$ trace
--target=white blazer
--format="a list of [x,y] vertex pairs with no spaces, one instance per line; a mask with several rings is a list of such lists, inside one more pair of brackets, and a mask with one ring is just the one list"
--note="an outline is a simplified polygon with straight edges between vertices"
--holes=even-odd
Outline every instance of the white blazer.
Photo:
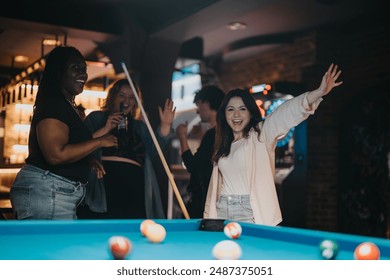
[[[248,165],[246,177],[247,176],[250,183],[250,202],[254,216],[254,220],[256,224],[270,225],[274,226],[279,224],[282,220],[282,216],[279,204],[274,180],[275,170],[275,151],[277,140],[288,132],[291,128],[296,126],[314,113],[322,99],[321,97],[310,106],[307,100],[308,91],[283,103],[278,107],[259,124],[261,132],[259,141],[258,134],[252,129],[249,134],[249,137],[243,141],[248,141],[245,146],[245,158],[252,163]],[[210,181],[205,205],[204,218],[217,218],[217,212],[216,205],[221,192],[221,185],[222,179],[217,164],[214,164],[212,175]]]

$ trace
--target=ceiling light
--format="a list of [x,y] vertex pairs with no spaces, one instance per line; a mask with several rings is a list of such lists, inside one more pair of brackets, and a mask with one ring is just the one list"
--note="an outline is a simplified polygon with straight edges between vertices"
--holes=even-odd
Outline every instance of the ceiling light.
[[46,46],[58,46],[62,43],[61,42],[60,40],[52,39],[43,39],[42,44]]
[[27,62],[29,61],[29,57],[22,55],[16,55],[14,58],[14,62]]
[[242,30],[246,28],[247,27],[246,23],[240,22],[232,22],[227,25],[227,28],[233,31],[238,30]]

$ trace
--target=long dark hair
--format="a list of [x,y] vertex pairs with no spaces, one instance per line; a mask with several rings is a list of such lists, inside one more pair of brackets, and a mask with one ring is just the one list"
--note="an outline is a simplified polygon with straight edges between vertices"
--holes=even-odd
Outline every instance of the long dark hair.
[[250,114],[250,121],[244,129],[243,133],[243,137],[246,138],[249,136],[249,133],[252,128],[256,131],[259,137],[260,133],[260,129],[258,126],[258,124],[262,119],[259,109],[252,95],[248,91],[241,89],[235,89],[228,92],[223,101],[217,113],[216,139],[215,144],[215,153],[213,159],[214,162],[218,162],[218,160],[222,157],[230,155],[231,144],[234,140],[234,136],[231,128],[228,124],[226,118],[226,108],[231,98],[236,97],[240,97]]
[[70,46],[60,46],[55,48],[51,51],[47,57],[44,70],[42,75],[37,94],[35,103],[35,107],[44,103],[44,100],[50,97],[58,96],[62,94],[61,88],[62,84],[62,80],[66,69],[67,63],[70,57],[75,56],[79,56],[83,57],[79,50],[74,47]]
[[[108,112],[112,111],[114,106],[113,103],[116,96],[120,91],[122,86],[126,85],[130,86],[129,81],[126,79],[119,79],[110,85],[108,91],[104,104],[101,109],[102,109],[102,111]],[[140,107],[139,107],[137,102],[135,102],[135,104],[133,108],[131,108],[130,113],[133,119],[141,119],[141,112]],[[138,85],[134,80],[133,82],[139,98],[142,103],[142,95]]]

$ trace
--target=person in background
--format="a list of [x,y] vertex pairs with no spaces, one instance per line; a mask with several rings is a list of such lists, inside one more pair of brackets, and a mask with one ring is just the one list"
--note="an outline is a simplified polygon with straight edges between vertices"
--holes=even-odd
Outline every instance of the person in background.
[[[90,154],[100,147],[113,147],[117,145],[117,138],[110,134],[103,134],[99,137],[92,139],[92,135],[82,121],[74,101],[76,95],[81,93],[88,78],[85,59],[75,47],[62,46],[54,48],[47,57],[46,64],[36,97],[28,142],[29,154],[24,165],[16,176],[10,192],[12,206],[16,219],[76,219],[76,208],[84,197],[92,160]],[[101,165],[95,165],[94,169],[100,169]]]
[[325,96],[334,88],[342,84],[342,82],[336,82],[341,73],[332,63],[324,76],[318,89],[304,93],[283,103],[263,120],[253,97],[246,90],[238,89],[230,91],[226,96],[217,114],[216,140],[213,171],[207,196],[204,214],[204,218],[216,218],[274,226],[278,225],[282,220],[274,179],[275,167],[275,150],[278,139],[287,133],[290,129],[303,121],[313,114]]
[[[79,218],[120,219],[126,219],[165,218],[160,195],[159,187],[153,167],[153,161],[159,160],[158,152],[145,123],[141,118],[140,109],[137,103],[135,96],[127,79],[121,79],[114,82],[109,88],[105,103],[101,110],[92,112],[85,118],[84,122],[95,138],[105,134],[110,133],[118,137],[118,147],[105,147],[99,150],[99,156],[104,167],[104,173],[98,174],[91,173],[84,206],[80,210]],[[161,123],[155,134],[162,150],[170,146],[170,141],[173,136],[172,124],[175,112],[173,101],[167,98],[164,108],[159,108]],[[136,90],[141,100],[140,91]],[[101,175],[104,179],[98,179]]]
[[181,124],[178,125],[175,131],[180,143],[182,152],[181,157],[188,171],[191,175],[189,184],[186,191],[190,194],[190,198],[187,203],[188,212],[191,218],[201,218],[203,215],[207,192],[212,170],[212,158],[214,151],[215,136],[216,116],[219,108],[225,95],[223,91],[216,86],[210,85],[202,88],[195,93],[194,102],[197,107],[197,111],[200,117],[202,123],[209,123],[209,128],[201,139],[201,142],[195,154],[192,153],[189,147],[187,136],[188,127],[187,123]]

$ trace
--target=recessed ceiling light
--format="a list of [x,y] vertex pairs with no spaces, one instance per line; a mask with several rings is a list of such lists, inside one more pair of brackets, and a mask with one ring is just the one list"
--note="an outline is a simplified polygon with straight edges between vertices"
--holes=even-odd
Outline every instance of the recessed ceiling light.
[[227,28],[234,31],[237,30],[241,30],[246,28],[247,27],[246,23],[240,22],[232,22],[227,25]]
[[14,58],[14,62],[27,62],[29,61],[29,57],[22,55],[16,55]]

